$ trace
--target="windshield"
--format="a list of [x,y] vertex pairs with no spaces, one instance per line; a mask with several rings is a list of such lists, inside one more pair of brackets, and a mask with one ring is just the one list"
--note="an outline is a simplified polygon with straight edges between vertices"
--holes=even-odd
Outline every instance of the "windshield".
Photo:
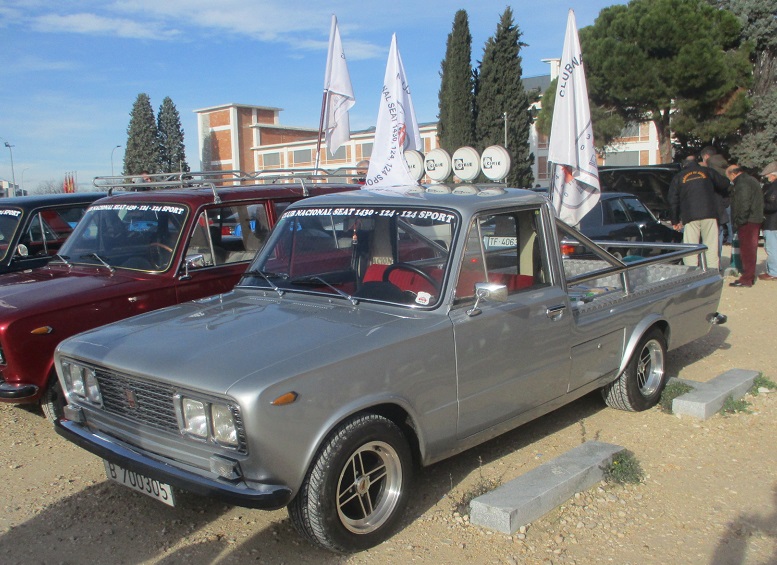
[[97,205],[90,208],[71,236],[60,249],[59,255],[71,264],[87,264],[144,271],[162,271],[168,269],[179,241],[187,213],[187,207],[171,204],[135,204],[111,204]]
[[[5,259],[9,251],[14,234],[20,223],[22,218],[22,211],[15,208],[0,208],[0,260]],[[9,252],[13,253],[14,249]]]
[[447,210],[400,207],[337,209],[298,208],[284,213],[267,243],[247,272],[240,285],[270,288],[281,294],[288,292],[322,293],[348,299],[355,303],[364,300],[386,302],[416,307],[433,307],[440,301],[444,279],[449,267],[449,253],[458,223],[458,216]]

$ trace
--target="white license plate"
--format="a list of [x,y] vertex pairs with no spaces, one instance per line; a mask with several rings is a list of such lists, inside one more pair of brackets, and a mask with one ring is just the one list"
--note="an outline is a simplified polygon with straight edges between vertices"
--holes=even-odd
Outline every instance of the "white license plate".
[[156,499],[170,506],[175,506],[174,501],[172,487],[169,485],[150,478],[143,475],[123,468],[104,459],[106,474],[108,478],[139,492]]

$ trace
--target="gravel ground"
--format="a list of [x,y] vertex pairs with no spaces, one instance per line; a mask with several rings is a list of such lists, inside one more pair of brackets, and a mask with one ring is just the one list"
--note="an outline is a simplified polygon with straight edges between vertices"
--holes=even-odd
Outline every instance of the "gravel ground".
[[[374,549],[350,556],[336,556],[310,546],[295,533],[284,511],[262,512],[227,506],[178,491],[175,509],[107,481],[101,461],[58,437],[49,423],[36,410],[0,405],[3,448],[0,453],[0,562],[5,563],[75,564],[82,563],[265,563],[403,563],[652,564],[777,564],[777,392],[747,396],[750,412],[716,416],[704,422],[665,414],[658,408],[637,414],[608,409],[596,393],[483,445],[420,472],[402,529],[392,538]],[[485,485],[504,483],[588,440],[598,440],[622,445],[635,454],[646,474],[643,484],[625,486],[602,484],[576,495],[560,507],[511,536],[495,533],[468,524],[465,501]],[[769,325],[777,315],[777,282],[760,282],[751,289],[724,288],[720,311],[730,316],[728,324],[714,328],[706,338],[668,354],[669,376],[706,381],[731,368],[754,369],[777,382],[775,335]]]

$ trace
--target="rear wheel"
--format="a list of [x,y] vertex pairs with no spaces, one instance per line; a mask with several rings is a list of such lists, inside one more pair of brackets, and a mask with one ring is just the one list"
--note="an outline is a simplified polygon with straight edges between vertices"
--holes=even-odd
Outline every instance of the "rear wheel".
[[65,398],[59,380],[55,377],[49,380],[48,385],[41,398],[41,407],[46,417],[53,422],[64,415]]
[[287,509],[291,520],[300,533],[314,543],[326,549],[341,552],[359,551],[375,546],[392,534],[399,521],[408,496],[408,485],[412,472],[412,459],[408,443],[397,425],[382,416],[367,414],[355,417],[341,424],[320,450],[298,493]]
[[654,327],[642,337],[623,373],[613,382],[603,388],[602,393],[606,403],[611,407],[631,411],[640,411],[648,409],[655,405],[659,400],[666,383],[666,343],[663,333]]

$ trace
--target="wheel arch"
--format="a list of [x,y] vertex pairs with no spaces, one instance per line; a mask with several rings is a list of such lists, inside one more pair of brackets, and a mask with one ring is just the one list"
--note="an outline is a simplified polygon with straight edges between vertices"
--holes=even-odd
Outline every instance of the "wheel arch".
[[671,331],[667,320],[656,313],[645,318],[638,324],[634,328],[627,342],[617,375],[620,375],[626,368],[635,350],[643,336],[655,328],[659,330],[663,336],[668,349]]

